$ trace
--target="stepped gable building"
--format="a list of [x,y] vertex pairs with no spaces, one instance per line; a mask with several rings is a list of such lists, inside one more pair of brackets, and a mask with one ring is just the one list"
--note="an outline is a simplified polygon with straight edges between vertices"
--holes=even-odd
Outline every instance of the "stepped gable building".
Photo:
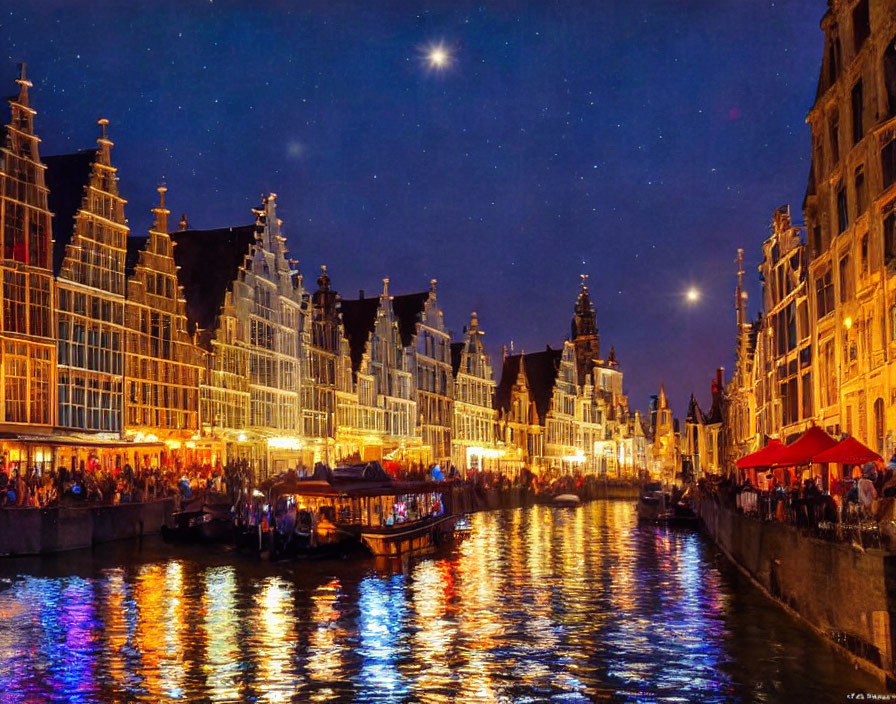
[[423,448],[428,448],[428,456],[425,460],[445,465],[451,458],[451,429],[453,422],[453,384],[451,376],[450,336],[444,325],[443,314],[438,305],[436,290],[436,279],[431,279],[429,292],[393,296],[392,306],[399,324],[402,346],[414,352],[410,360],[416,381],[418,422]]
[[112,142],[107,135],[108,120],[100,119],[101,133],[94,151],[46,158],[47,181],[50,186],[50,207],[58,214],[53,223],[58,350],[57,373],[58,425],[63,429],[107,433],[118,437],[122,430],[122,387],[124,371],[124,353],[125,261],[129,229],[124,214],[125,201],[118,193],[116,168],[111,163]]
[[[389,279],[385,277],[381,294],[377,297],[365,297],[363,290],[357,300],[345,299],[341,300],[341,313],[346,335],[350,345],[350,351],[359,407],[365,406],[369,432],[364,440],[364,459],[381,459],[407,463],[428,461],[428,452],[423,451],[417,424],[417,389],[414,350],[404,345],[398,317],[393,308],[394,299],[389,292]],[[410,342],[415,325],[410,325],[406,331]]]
[[125,436],[138,438],[157,437],[165,442],[168,448],[184,457],[192,455],[186,449],[194,449],[199,431],[199,376],[204,363],[202,352],[188,332],[188,323],[182,287],[178,282],[172,239],[168,233],[168,210],[165,206],[166,186],[159,186],[159,206],[153,209],[154,221],[147,237],[128,237],[125,267],[127,279],[125,358],[124,429]]
[[221,442],[215,451],[218,459],[248,459],[264,476],[302,463],[304,442],[300,432],[301,334],[306,325],[301,278],[290,263],[276,213],[275,194],[270,194],[254,212],[256,221],[253,226],[201,231],[186,229],[171,234],[175,245],[175,259],[187,299],[187,313],[198,339],[209,353],[200,391],[200,412],[203,436]]
[[480,329],[477,313],[473,312],[463,341],[451,345],[452,368],[454,383],[454,423],[452,435],[452,462],[465,476],[468,471],[496,471],[500,469],[502,453],[496,442],[497,411],[494,406],[496,386],[490,360],[483,343],[484,332]]
[[814,412],[819,424],[832,433],[846,432],[886,456],[895,450],[892,429],[896,424],[896,366],[891,363],[896,350],[896,103],[896,19],[888,0],[831,1],[821,24],[826,40],[815,102],[807,116],[812,138],[812,162],[803,209],[809,248],[810,315],[814,332],[813,359],[817,372],[813,386],[818,405]]
[[[367,433],[363,432],[368,420],[365,416],[371,410],[366,405],[362,411],[354,391],[349,343],[345,336],[339,312],[340,296],[331,289],[331,281],[326,266],[322,266],[320,275],[317,280],[318,287],[310,298],[310,339],[303,347],[307,353],[303,372],[302,399],[303,430],[305,441],[313,447],[313,455],[320,457],[328,464],[332,461],[362,460],[362,439]],[[360,394],[365,386],[363,380],[358,388]],[[314,462],[314,456],[308,457],[305,452],[307,459]]]
[[34,131],[35,110],[31,107],[28,90],[31,86],[23,63],[18,81],[18,94],[8,99],[11,113],[0,155],[0,229],[3,249],[1,258],[3,311],[0,333],[0,429],[9,436],[0,442],[7,471],[15,463],[26,462],[28,466],[50,464],[52,460],[48,447],[17,440],[16,436],[50,432],[55,424],[55,387],[56,349],[51,250],[51,212],[49,208],[44,166],[39,157],[39,140]]

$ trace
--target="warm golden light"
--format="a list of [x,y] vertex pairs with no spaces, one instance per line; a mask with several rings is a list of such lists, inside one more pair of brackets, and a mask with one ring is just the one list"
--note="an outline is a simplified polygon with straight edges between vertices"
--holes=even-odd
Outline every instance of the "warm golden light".
[[450,67],[453,58],[448,48],[441,42],[434,44],[429,44],[421,51],[422,57],[430,70],[438,71],[442,71]]
[[844,326],[845,326],[847,330],[851,328],[853,323],[853,321],[851,317],[846,317],[844,320]]
[[687,291],[685,295],[688,302],[697,302],[700,298],[700,291],[694,287],[690,287]]

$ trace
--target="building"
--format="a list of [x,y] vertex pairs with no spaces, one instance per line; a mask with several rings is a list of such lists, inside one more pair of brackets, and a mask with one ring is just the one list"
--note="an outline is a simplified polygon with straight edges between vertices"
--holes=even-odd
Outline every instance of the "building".
[[204,363],[202,352],[188,332],[188,322],[183,291],[178,282],[173,243],[168,233],[168,211],[165,206],[166,186],[158,187],[160,204],[153,210],[155,220],[146,237],[127,238],[125,324],[124,436],[134,438],[163,440],[169,450],[183,461],[211,462],[212,458],[197,451],[199,424],[199,376]]
[[[349,342],[359,413],[358,418],[363,420],[363,425],[356,422],[354,428],[364,433],[361,451],[362,459],[377,459],[388,460],[404,466],[422,461],[423,455],[420,436],[417,432],[417,392],[413,350],[403,347],[398,320],[393,309],[393,299],[389,291],[389,279],[385,277],[381,294],[377,297],[366,297],[362,290],[357,300],[345,299],[341,300],[341,313],[346,335]],[[350,418],[339,424],[350,428]]]
[[125,260],[129,230],[124,213],[125,200],[118,193],[116,168],[111,163],[112,142],[107,135],[108,120],[100,119],[101,133],[95,150],[45,158],[51,206],[56,216],[53,225],[58,349],[57,372],[58,426],[64,430],[103,433],[107,439],[120,436],[122,429],[124,357]]
[[203,438],[213,448],[216,460],[248,460],[263,476],[297,466],[303,461],[304,440],[300,427],[301,351],[300,342],[305,323],[302,282],[289,259],[276,213],[275,194],[270,194],[254,212],[255,225],[202,231],[187,228],[171,233],[179,276],[187,301],[186,309],[192,331],[208,353],[200,387],[200,414]]
[[3,247],[1,256],[3,312],[0,333],[0,382],[2,386],[0,419],[2,460],[8,470],[22,462],[28,467],[50,465],[53,461],[51,446],[36,439],[28,440],[27,435],[52,433],[56,420],[56,332],[53,294],[51,220],[44,168],[39,155],[39,140],[34,131],[35,110],[30,106],[28,90],[31,86],[23,63],[18,81],[18,94],[8,100],[11,111],[10,122],[6,125],[0,172],[0,229]]
[[392,308],[398,322],[402,347],[410,353],[410,368],[414,375],[416,383],[417,417],[418,434],[421,438],[423,453],[420,458],[426,463],[438,463],[446,467],[451,458],[451,429],[454,421],[452,400],[453,392],[450,341],[450,335],[444,325],[443,314],[438,305],[436,290],[437,280],[431,279],[429,291],[395,296],[392,300]]
[[496,443],[497,411],[494,406],[496,385],[490,360],[483,343],[484,332],[480,329],[477,313],[473,312],[463,341],[451,344],[452,367],[454,383],[454,422],[452,432],[452,463],[465,476],[468,471],[500,471],[504,450]]
[[891,429],[896,425],[896,365],[890,363],[896,348],[896,193],[896,18],[887,0],[832,1],[820,25],[825,35],[825,48],[815,101],[807,117],[812,137],[812,164],[803,208],[808,240],[811,326],[813,330],[812,364],[815,369],[814,391],[818,404],[813,414],[820,425],[833,434],[848,433],[886,456],[895,448]]
[[681,463],[680,441],[677,424],[673,417],[662,383],[658,395],[652,398],[651,409],[651,418],[649,435],[650,439],[650,461],[649,472],[652,478],[661,480],[666,483],[671,484],[675,482],[676,474],[680,471]]
[[725,409],[723,370],[719,367],[711,387],[712,401],[708,414],[701,409],[696,397],[692,393],[685,421],[685,430],[681,440],[682,474],[697,479],[707,474],[719,475],[725,467],[726,451],[726,437],[724,429]]

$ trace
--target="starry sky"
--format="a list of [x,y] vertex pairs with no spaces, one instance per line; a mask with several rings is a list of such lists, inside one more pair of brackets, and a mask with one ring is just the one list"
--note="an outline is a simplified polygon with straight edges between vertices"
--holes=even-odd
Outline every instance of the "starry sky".
[[[6,95],[15,93],[16,63],[27,61],[43,156],[94,147],[99,117],[107,117],[130,227],[140,236],[149,228],[158,183],[165,179],[174,224],[184,212],[195,229],[249,224],[261,193],[275,192],[290,250],[311,290],[322,263],[345,298],[378,294],[387,275],[394,294],[426,290],[434,277],[448,328],[458,340],[475,309],[499,376],[502,344],[529,352],[560,346],[568,334],[581,273],[588,274],[604,352],[614,345],[633,407],[644,409],[663,381],[674,412],[683,417],[691,391],[709,408],[709,386],[717,366],[733,369],[735,250],[744,247],[753,315],[757,310],[759,287],[756,266],[774,208],[790,202],[797,223],[809,169],[810,135],[804,119],[813,101],[822,51],[824,0],[607,0],[596,2],[289,2],[72,2],[1,0],[0,46],[5,47]],[[427,59],[434,46],[444,49],[447,64],[436,70]],[[685,295],[692,286],[701,292],[697,302]]]

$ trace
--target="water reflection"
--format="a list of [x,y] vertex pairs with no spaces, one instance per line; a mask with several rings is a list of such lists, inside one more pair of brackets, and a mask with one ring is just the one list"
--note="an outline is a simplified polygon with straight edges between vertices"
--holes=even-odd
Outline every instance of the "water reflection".
[[134,556],[107,558],[101,554],[1,563],[19,575],[0,596],[0,690],[4,701],[138,701],[289,702],[515,702],[519,701],[734,702],[831,699],[852,691],[881,691],[876,681],[843,667],[827,647],[760,597],[698,534],[638,526],[630,502],[598,502],[573,510],[543,507],[475,515],[473,537],[454,551],[387,568],[373,561],[268,565],[224,551],[177,549],[151,543]]

